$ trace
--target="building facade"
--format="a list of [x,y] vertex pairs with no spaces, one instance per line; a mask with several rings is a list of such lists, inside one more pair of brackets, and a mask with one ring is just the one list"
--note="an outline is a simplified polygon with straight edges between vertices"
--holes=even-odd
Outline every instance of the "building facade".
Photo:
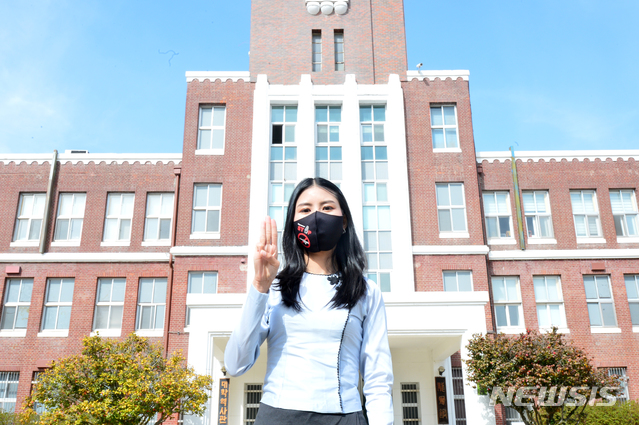
[[[411,71],[407,70],[402,0],[303,1],[252,0],[250,71],[233,72],[188,72],[184,140],[181,154],[93,154],[84,152],[0,156],[0,205],[5,219],[0,227],[0,292],[2,296],[0,334],[0,407],[12,411],[29,394],[34,376],[55,359],[79,352],[82,337],[97,332],[108,337],[122,337],[132,332],[162,341],[169,352],[182,348],[197,372],[210,374],[216,383],[206,417],[181,419],[185,423],[252,424],[266,370],[264,355],[247,374],[229,380],[228,404],[219,404],[219,387],[225,377],[223,350],[238,319],[252,275],[252,253],[264,215],[275,218],[281,230],[292,188],[305,177],[326,177],[340,186],[347,199],[368,258],[368,275],[384,292],[395,380],[393,391],[396,423],[437,424],[445,413],[451,425],[508,424],[517,420],[502,408],[493,409],[464,379],[465,344],[476,333],[496,332],[513,333],[556,326],[590,354],[596,365],[626,376],[628,398],[639,398],[639,229],[636,194],[639,183],[639,151],[481,152],[474,150],[468,71]],[[438,405],[436,378],[445,377],[446,405]]]

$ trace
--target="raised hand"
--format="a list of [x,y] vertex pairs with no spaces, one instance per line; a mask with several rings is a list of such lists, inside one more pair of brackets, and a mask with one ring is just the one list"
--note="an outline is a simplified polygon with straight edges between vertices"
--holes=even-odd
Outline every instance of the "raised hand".
[[280,263],[278,259],[278,241],[277,226],[275,220],[267,216],[262,224],[259,242],[257,243],[254,258],[255,275],[253,284],[258,291],[263,293],[267,293],[271,285],[277,274]]

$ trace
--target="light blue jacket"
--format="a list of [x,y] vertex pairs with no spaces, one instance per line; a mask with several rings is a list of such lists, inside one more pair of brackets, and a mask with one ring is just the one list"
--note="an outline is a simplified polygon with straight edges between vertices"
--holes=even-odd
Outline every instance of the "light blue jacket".
[[393,379],[391,357],[388,341],[385,308],[380,290],[374,282],[367,280],[367,293],[350,312],[346,309],[334,309],[329,306],[336,289],[325,276],[305,273],[300,283],[300,298],[302,302],[302,311],[298,313],[282,304],[279,291],[271,289],[268,294],[262,294],[251,285],[239,324],[232,334],[225,351],[225,367],[231,376],[241,375],[250,369],[259,356],[261,343],[268,338],[267,370],[263,390],[262,403],[279,408],[326,413],[351,413],[362,409],[358,387],[360,372],[364,380],[367,413],[370,425],[388,425],[393,423],[393,411],[391,395]]

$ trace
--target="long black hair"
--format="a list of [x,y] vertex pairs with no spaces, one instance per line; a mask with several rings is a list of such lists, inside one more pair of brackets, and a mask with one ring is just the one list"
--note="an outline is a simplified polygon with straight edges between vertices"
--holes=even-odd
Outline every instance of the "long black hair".
[[336,197],[343,214],[347,221],[346,232],[341,236],[333,253],[332,263],[340,277],[340,282],[331,303],[332,308],[352,308],[366,293],[366,284],[363,274],[366,267],[366,257],[353,225],[352,216],[346,200],[340,189],[333,183],[325,179],[317,177],[305,179],[299,183],[292,193],[289,203],[282,239],[282,248],[284,260],[284,266],[277,276],[279,282],[274,285],[281,293],[282,302],[297,311],[301,311],[301,306],[298,295],[301,279],[306,269],[305,254],[305,249],[298,244],[294,232],[294,220],[296,205],[299,197],[308,187],[317,186],[323,188]]

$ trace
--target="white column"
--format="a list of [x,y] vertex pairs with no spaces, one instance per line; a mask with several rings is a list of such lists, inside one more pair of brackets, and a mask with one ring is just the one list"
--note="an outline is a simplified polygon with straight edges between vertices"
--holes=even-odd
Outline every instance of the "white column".
[[314,150],[315,142],[315,127],[314,116],[315,116],[313,96],[312,95],[313,85],[310,74],[303,74],[299,85],[298,110],[296,129],[297,157],[297,177],[298,181],[315,176],[315,154]]
[[[495,419],[494,408],[489,405],[489,395],[478,395],[476,389],[473,389],[467,378],[467,371],[465,363],[466,362],[462,361],[462,368],[464,379],[464,390],[466,413],[467,421],[467,425],[495,425],[496,421]],[[469,357],[467,347],[468,341],[477,330],[470,330],[463,334],[462,341],[461,356],[462,360],[467,360]]]

